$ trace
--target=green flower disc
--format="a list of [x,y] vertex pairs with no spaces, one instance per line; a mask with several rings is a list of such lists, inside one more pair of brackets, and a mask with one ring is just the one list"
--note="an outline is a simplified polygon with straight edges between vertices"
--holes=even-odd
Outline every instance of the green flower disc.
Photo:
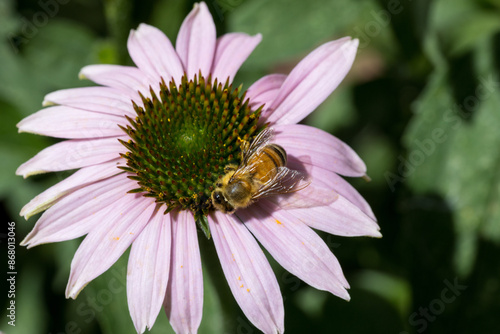
[[258,124],[261,108],[254,111],[250,108],[248,99],[245,100],[245,93],[241,94],[241,89],[233,89],[228,80],[223,85],[215,80],[212,84],[210,76],[206,79],[200,75],[188,81],[184,75],[179,86],[172,80],[167,86],[163,80],[160,84],[159,98],[151,88],[151,98],[141,94],[142,102],[133,104],[137,117],[134,119],[127,117],[130,124],[122,128],[131,139],[121,142],[129,151],[122,155],[127,161],[127,167],[121,168],[130,174],[129,178],[137,181],[139,187],[130,191],[155,198],[156,202],[165,204],[168,212],[174,209],[191,210],[197,219],[205,216],[212,210],[211,195],[218,177],[224,173],[224,167],[229,164],[240,164],[240,140],[250,141],[258,131]]

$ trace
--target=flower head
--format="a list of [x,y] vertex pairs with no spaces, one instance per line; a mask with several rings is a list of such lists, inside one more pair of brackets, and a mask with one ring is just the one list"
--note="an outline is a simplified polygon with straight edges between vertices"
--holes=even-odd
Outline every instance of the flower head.
[[[196,5],[183,22],[174,48],[168,38],[156,28],[143,24],[129,34],[128,51],[137,67],[110,65],[93,65],[82,68],[81,77],[92,80],[101,86],[61,90],[47,95],[44,101],[45,108],[18,123],[19,131],[67,139],[47,148],[19,167],[17,173],[25,177],[40,173],[78,169],[74,174],[38,195],[22,209],[21,214],[26,217],[45,211],[22,244],[31,247],[44,243],[68,240],[86,235],[73,258],[66,296],[74,299],[85,285],[105,271],[131,246],[127,275],[127,293],[130,312],[137,331],[141,333],[152,327],[162,305],[176,333],[195,333],[202,318],[203,287],[197,225],[208,235],[212,235],[222,268],[234,297],[250,321],[264,333],[283,333],[284,308],[277,280],[257,241],[286,269],[314,287],[348,300],[348,284],[334,255],[312,228],[343,236],[380,236],[375,218],[368,204],[340,175],[358,177],[366,175],[366,166],[353,150],[338,139],[318,129],[297,123],[310,113],[337,87],[353,64],[358,42],[345,38],[321,45],[301,61],[288,75],[275,74],[262,77],[245,92],[232,86],[235,73],[262,38],[235,32],[216,38],[215,25],[204,2]],[[273,143],[284,149],[287,156],[286,168],[307,176],[309,184],[283,196],[267,196],[230,215],[215,209],[211,195],[219,179],[230,169],[242,164],[242,151],[266,126],[274,129]]]

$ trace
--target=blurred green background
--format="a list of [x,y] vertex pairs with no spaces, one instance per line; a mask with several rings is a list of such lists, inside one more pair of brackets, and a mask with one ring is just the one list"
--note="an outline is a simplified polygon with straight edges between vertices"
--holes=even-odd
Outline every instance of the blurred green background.
[[[366,162],[372,182],[350,180],[371,204],[381,227],[383,239],[345,238],[321,234],[339,260],[351,285],[351,302],[346,302],[328,293],[311,288],[272,261],[285,301],[285,328],[288,333],[499,333],[497,318],[500,313],[500,67],[500,0],[355,0],[269,1],[263,0],[207,0],[219,33],[238,31],[263,34],[263,40],[239,72],[235,82],[247,87],[262,75],[275,72],[287,73],[308,52],[327,41],[348,35],[361,39],[354,67],[339,88],[304,122],[322,128],[350,144]],[[0,247],[6,255],[7,222],[16,221],[16,237],[19,244],[38,218],[34,217],[27,222],[17,214],[25,203],[49,186],[65,178],[70,173],[57,173],[25,179],[14,175],[15,168],[55,140],[28,134],[17,134],[16,123],[41,108],[42,96],[54,90],[93,84],[77,80],[80,67],[96,63],[131,64],[125,48],[128,32],[142,21],[159,27],[174,41],[181,23],[194,2],[175,0],[0,0],[0,193],[2,216]],[[80,240],[36,247],[29,251],[18,245],[16,256],[16,327],[7,325],[7,288],[5,275],[1,282],[2,315],[0,329],[7,333],[135,333],[126,305],[125,272],[127,254],[104,275],[89,284],[76,301],[63,298],[72,258]],[[205,299],[201,333],[258,333],[236,306],[209,244],[204,255]],[[165,315],[162,311],[151,333],[172,333]],[[7,256],[2,255],[2,267],[7,266]]]

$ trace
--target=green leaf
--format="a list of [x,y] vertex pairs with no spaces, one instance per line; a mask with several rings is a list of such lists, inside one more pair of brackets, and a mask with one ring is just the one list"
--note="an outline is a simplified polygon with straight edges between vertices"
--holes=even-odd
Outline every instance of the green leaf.
[[160,1],[155,3],[155,7],[153,11],[150,24],[158,28],[163,31],[174,45],[178,31],[186,15],[185,9],[186,3],[182,1]]
[[[256,1],[240,2],[229,7],[220,6],[226,10],[222,12],[229,17],[228,23],[229,31],[241,31],[251,34],[261,33],[264,38],[248,60],[247,66],[263,68],[273,66],[277,61],[284,62],[306,54],[322,43],[344,36],[351,36],[361,38],[368,38],[367,44],[384,45],[384,55],[388,54],[395,49],[390,39],[391,33],[387,23],[377,14],[382,10],[375,1],[365,0],[353,2],[347,0],[335,1],[323,0],[290,2],[286,0],[273,1],[257,0]],[[366,34],[367,22],[373,22],[381,29],[371,37]]]
[[[78,73],[83,66],[97,62],[97,56],[95,52],[94,36],[85,28],[70,21],[59,20],[55,20],[41,30],[35,38],[26,45],[25,54],[23,65],[30,69],[30,76],[24,80],[36,80],[38,90],[44,94],[58,89],[71,88],[91,84],[87,81],[81,81],[78,77]],[[40,106],[43,96],[42,96],[38,102]]]
[[318,290],[307,285],[306,287],[296,292],[293,296],[295,304],[306,314],[308,314],[309,317],[318,319],[323,316],[323,311],[326,300],[329,296],[324,291]]
[[[496,148],[500,147],[500,95],[498,78],[492,74],[493,62],[491,48],[488,42],[475,49],[476,69],[479,83],[475,90],[475,94],[468,96],[462,101],[454,101],[446,70],[442,68],[435,71],[426,89],[414,106],[415,115],[411,122],[404,138],[408,153],[399,165],[399,175],[404,180],[408,179],[409,185],[417,192],[437,192],[445,198],[453,211],[456,231],[455,264],[458,271],[463,274],[469,273],[475,260],[478,237],[500,242],[500,229],[498,225],[500,209],[500,151]],[[477,110],[472,115],[470,104],[478,104]]]
[[202,231],[207,239],[210,239],[211,236],[210,229],[207,217],[203,215],[196,217],[196,222],[198,226]]
[[[14,36],[12,31],[3,30],[1,37],[0,48],[0,58],[2,61],[2,71],[0,71],[0,82],[5,83],[0,86],[0,98],[8,103],[17,107],[23,111],[35,108],[41,103],[35,104],[33,95],[37,90],[33,80],[28,80],[30,72],[20,59],[18,47],[11,41]],[[6,19],[2,15],[0,10],[0,22]]]
[[432,27],[440,37],[447,54],[456,55],[469,51],[474,48],[477,44],[482,42],[500,30],[500,14],[488,8],[482,8],[479,2],[464,0],[449,1],[445,0],[435,1],[430,19]]
[[[88,30],[77,24],[52,17],[50,24],[37,28],[29,20],[23,20],[19,26],[12,24],[7,24],[7,28],[1,29],[0,56],[2,63],[2,71],[0,71],[0,81],[7,84],[0,85],[0,98],[17,108],[24,115],[28,115],[41,108],[41,103],[45,94],[58,89],[75,87],[89,84],[78,79],[78,73],[83,66],[96,62],[97,58],[96,51],[94,47],[94,37]],[[11,16],[7,16],[0,12],[0,21],[12,22]]]
[[366,183],[366,179],[357,179],[353,180],[354,184],[357,185],[372,188],[377,185],[385,187],[386,177],[385,172],[391,169],[394,161],[397,160],[394,144],[389,141],[387,137],[382,134],[368,130],[357,138],[355,150],[364,161],[368,169],[367,174],[371,179],[371,183]]
[[412,296],[411,295],[411,288],[409,282],[398,277],[382,272],[369,270],[365,270],[357,273],[352,282],[354,286],[374,293],[385,299],[396,308],[403,318],[410,310]]
[[106,0],[104,3],[106,19],[113,39],[112,47],[120,63],[124,63],[129,58],[126,43],[130,30],[130,16],[132,9],[132,4],[130,0]]
[[399,160],[398,173],[400,177],[409,180],[411,186],[418,192],[431,191],[443,178],[442,162],[447,160],[449,152],[449,146],[456,134],[456,127],[461,121],[454,116],[452,92],[447,82],[446,74],[437,72],[432,75],[426,88],[414,104],[413,109],[415,114],[410,123],[403,138],[404,143],[408,149],[407,157]]
[[340,85],[331,96],[326,99],[307,119],[307,124],[321,129],[328,132],[333,133],[340,128],[352,124],[356,119],[356,111],[352,101],[352,90],[344,85]]

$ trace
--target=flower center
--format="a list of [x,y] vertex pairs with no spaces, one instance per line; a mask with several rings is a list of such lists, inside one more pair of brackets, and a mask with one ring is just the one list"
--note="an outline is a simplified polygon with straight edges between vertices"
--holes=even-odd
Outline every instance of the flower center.
[[167,85],[163,80],[160,84],[159,98],[151,88],[151,97],[146,97],[141,94],[142,104],[132,103],[138,116],[134,119],[127,117],[130,124],[122,128],[131,139],[121,143],[128,149],[128,153],[122,155],[127,161],[127,167],[121,168],[132,174],[129,178],[136,180],[139,186],[130,192],[142,192],[146,196],[155,198],[156,202],[165,204],[168,212],[174,209],[191,210],[197,218],[205,216],[212,210],[211,194],[218,177],[224,173],[224,167],[230,164],[240,164],[240,140],[249,141],[257,132],[257,124],[261,110],[252,111],[248,101],[239,89],[233,89],[227,80],[225,85],[199,75],[188,81],[183,75],[181,83],[178,87],[173,80]]

